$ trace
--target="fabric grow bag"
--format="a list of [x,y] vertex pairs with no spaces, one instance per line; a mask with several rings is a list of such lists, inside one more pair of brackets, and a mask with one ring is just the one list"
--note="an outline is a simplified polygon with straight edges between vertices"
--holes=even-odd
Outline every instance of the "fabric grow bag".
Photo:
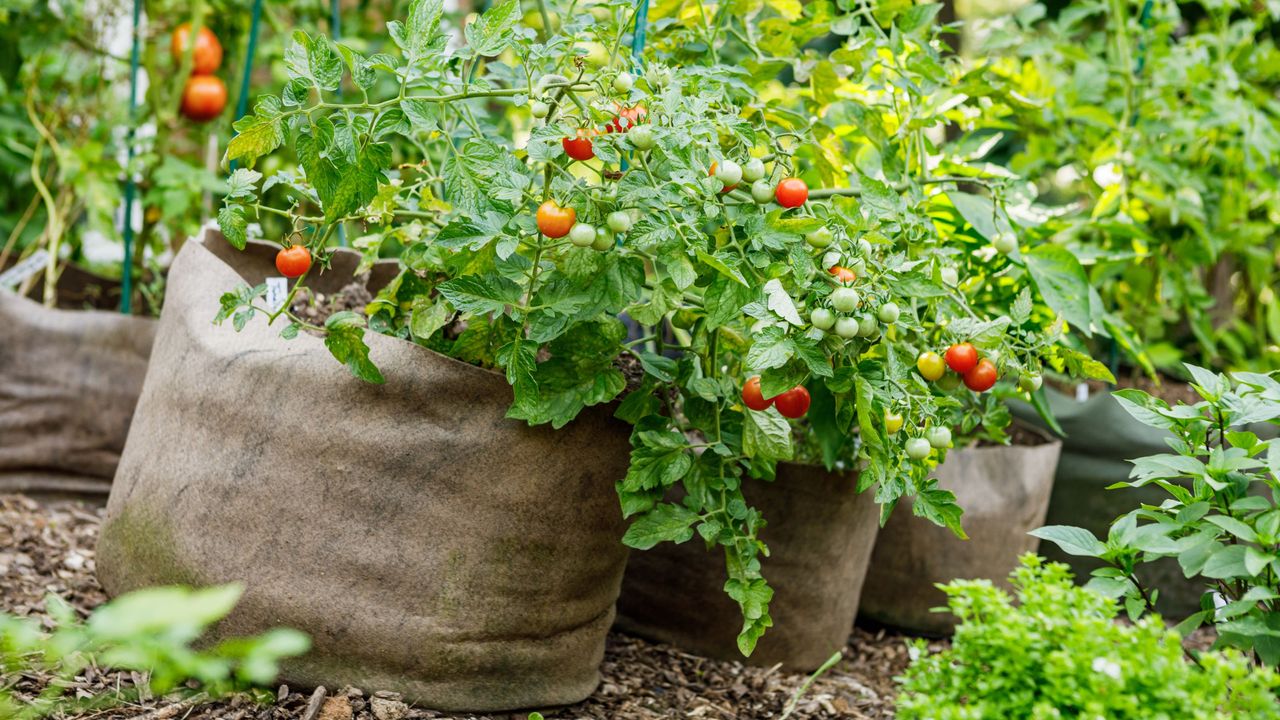
[[[157,323],[152,319],[96,310],[52,309],[24,297],[0,289],[0,493],[19,492],[37,495],[107,497],[145,376]],[[116,283],[70,267],[59,278],[59,295],[64,305],[73,306],[90,301],[94,292],[119,291]],[[96,298],[98,306],[110,303],[104,298]]]
[[[241,254],[212,232],[186,245],[173,263],[155,351],[108,506],[98,551],[98,577],[112,595],[155,584],[243,583],[246,593],[217,635],[244,635],[283,625],[309,633],[314,649],[284,666],[283,678],[291,684],[396,691],[418,705],[451,710],[491,711],[574,703],[593,692],[627,555],[620,540],[625,528],[613,486],[627,471],[630,431],[605,408],[593,408],[559,432],[505,418],[512,395],[504,377],[390,337],[367,333],[372,358],[387,379],[381,387],[358,380],[330,356],[321,339],[304,333],[287,341],[259,315],[240,332],[212,325],[220,294],[243,282],[258,284],[272,271],[275,247],[257,243]],[[359,255],[343,251],[311,287],[331,294],[350,282]],[[370,285],[385,283],[397,271],[393,262],[375,267]]]
[[857,611],[860,592],[878,529],[878,508],[871,493],[855,493],[855,478],[849,474],[834,474],[812,466],[782,463],[773,482],[745,479],[744,492],[748,503],[761,511],[768,523],[760,535],[770,549],[770,556],[762,559],[764,575],[775,591],[770,610],[775,625],[766,632],[749,658],[743,658],[735,642],[743,623],[738,605],[725,594],[726,571],[721,551],[708,551],[699,537],[679,545],[667,543],[630,556],[619,602],[619,630],[673,645],[704,656],[766,666],[782,663],[790,671],[813,671],[846,644]]
[[909,499],[901,502],[879,534],[861,599],[861,615],[878,623],[925,634],[950,633],[956,619],[948,613],[935,613],[932,609],[946,606],[946,595],[935,586],[956,579],[987,578],[1004,585],[1007,574],[1017,566],[1019,555],[1036,550],[1040,541],[1026,533],[1044,525],[1061,444],[1046,437],[1043,444],[1032,446],[995,446],[952,449],[936,472],[942,487],[953,492],[964,513],[961,523],[970,539],[961,541],[950,530],[913,515]]

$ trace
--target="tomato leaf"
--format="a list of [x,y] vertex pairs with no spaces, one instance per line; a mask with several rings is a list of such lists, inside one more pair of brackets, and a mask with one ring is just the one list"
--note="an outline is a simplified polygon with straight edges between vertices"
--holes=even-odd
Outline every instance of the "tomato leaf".
[[326,320],[325,327],[326,331],[325,344],[335,358],[346,365],[354,376],[370,383],[381,384],[385,381],[380,371],[369,359],[369,347],[364,343],[365,321],[363,317],[351,311],[342,311],[332,315]]
[[697,514],[679,505],[668,503],[662,503],[634,519],[623,537],[623,544],[635,549],[647,550],[662,542],[683,543],[692,538],[694,533],[693,524],[699,519]]
[[1092,318],[1089,297],[1089,282],[1084,270],[1078,259],[1064,246],[1056,244],[1044,244],[1032,248],[1023,253],[1024,262],[1046,304],[1060,315],[1069,323],[1087,336],[1092,336]]

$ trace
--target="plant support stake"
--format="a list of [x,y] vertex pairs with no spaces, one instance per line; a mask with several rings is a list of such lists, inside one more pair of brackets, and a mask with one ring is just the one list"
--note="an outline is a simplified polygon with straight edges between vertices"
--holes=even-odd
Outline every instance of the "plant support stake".
[[133,241],[132,213],[136,188],[132,166],[137,117],[137,89],[140,58],[140,20],[143,0],[134,0],[132,19],[132,32],[130,70],[129,116],[130,120],[127,132],[125,201],[123,216],[123,241],[124,249],[122,275],[122,296],[120,310],[122,314],[131,314],[132,285]]

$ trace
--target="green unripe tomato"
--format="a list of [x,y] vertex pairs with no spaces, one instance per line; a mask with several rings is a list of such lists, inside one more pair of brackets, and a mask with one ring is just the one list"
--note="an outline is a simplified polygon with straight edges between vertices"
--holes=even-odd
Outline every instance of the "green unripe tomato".
[[836,251],[830,251],[825,253],[822,259],[822,269],[828,270],[834,266],[840,264],[842,260],[842,256],[840,252]]
[[603,226],[595,230],[595,236],[591,245],[595,250],[603,252],[613,248],[615,244],[615,239],[613,233]]
[[653,148],[655,144],[655,140],[652,129],[645,125],[638,125],[627,132],[627,137],[633,147],[641,151],[647,151]]
[[686,308],[682,308],[674,313],[671,321],[673,326],[678,328],[687,330],[692,328],[697,319],[697,315],[693,310]]
[[1019,246],[1016,238],[1011,232],[1000,232],[993,241],[993,246],[999,253],[1007,255],[1014,251]]
[[859,325],[858,336],[866,338],[872,337],[878,332],[878,325],[876,319],[869,314],[864,314],[859,319]]
[[886,410],[885,415],[885,430],[890,435],[896,434],[903,426],[904,422],[904,418],[901,414]]
[[855,289],[846,287],[841,287],[836,289],[832,292],[830,297],[832,306],[838,311],[846,313],[853,311],[858,304],[860,298],[858,293]]
[[742,167],[743,179],[753,183],[763,178],[765,174],[765,167],[763,161],[756,158],[752,158]]
[[952,441],[952,434],[949,428],[938,426],[934,426],[927,431],[926,436],[929,445],[937,449],[943,449],[949,447]]
[[596,229],[591,225],[587,223],[576,223],[571,229],[569,233],[570,240],[575,246],[582,247],[587,247],[592,246],[596,239]]
[[547,117],[551,108],[546,102],[535,100],[529,104],[531,115],[535,118],[541,119]]
[[742,168],[736,163],[730,160],[725,160],[717,165],[715,175],[716,179],[723,183],[725,188],[731,188],[739,184],[742,180],[743,175]]
[[754,201],[758,204],[766,204],[773,201],[775,191],[773,185],[764,179],[752,182],[751,193]]
[[859,327],[857,319],[852,317],[845,316],[839,318],[835,321],[834,332],[840,337],[846,339],[852,339],[858,335]]
[[1032,393],[1037,391],[1042,387],[1043,379],[1040,374],[1031,372],[1024,372],[1019,379],[1019,388],[1025,392]]
[[825,331],[829,330],[835,325],[836,321],[835,315],[831,310],[824,308],[816,308],[811,312],[810,317],[811,324],[818,329]]
[[629,72],[622,72],[615,76],[612,82],[612,86],[615,91],[621,94],[628,94],[634,86],[634,78]]
[[860,238],[857,243],[859,253],[865,257],[869,256],[873,251],[873,245],[865,238]]
[[830,246],[834,238],[832,231],[827,227],[824,226],[806,234],[805,238],[807,243],[811,246],[817,248],[824,248]]
[[931,452],[932,448],[928,440],[924,438],[911,438],[905,442],[905,449],[907,454],[910,459],[917,461],[925,459]]
[[651,66],[645,73],[645,79],[651,90],[660,90],[670,83],[672,78],[669,70],[655,66]]
[[592,5],[589,11],[595,21],[602,23],[607,22],[611,17],[611,10],[607,6],[599,5]]
[[959,281],[958,271],[953,267],[943,267],[940,271],[941,278],[944,284],[949,287],[955,287]]
[[858,258],[854,258],[847,266],[856,276],[861,277],[865,276],[867,273],[867,268],[865,260],[860,257]]
[[624,211],[616,211],[611,213],[607,216],[606,223],[609,229],[617,233],[625,233],[632,227],[632,220],[630,214]]
[[890,325],[894,323],[900,318],[900,310],[897,304],[892,302],[886,302],[878,308],[877,315],[880,321]]

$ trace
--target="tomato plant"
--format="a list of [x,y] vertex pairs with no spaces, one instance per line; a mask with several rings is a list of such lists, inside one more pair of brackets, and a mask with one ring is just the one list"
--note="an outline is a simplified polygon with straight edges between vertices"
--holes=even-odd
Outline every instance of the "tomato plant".
[[[740,648],[748,654],[772,620],[759,531],[766,518],[741,495],[743,477],[772,478],[778,462],[793,460],[856,471],[859,490],[873,490],[886,519],[900,498],[912,497],[915,512],[962,535],[961,508],[931,473],[947,452],[887,421],[891,410],[919,427],[954,426],[956,438],[1001,438],[1009,413],[991,396],[929,382],[912,368],[922,354],[965,341],[1014,375],[1050,367],[1074,374],[1104,375],[1106,369],[1063,342],[1072,328],[1044,297],[1056,274],[1031,274],[1013,263],[1038,250],[1038,238],[1003,209],[1002,199],[1024,182],[982,160],[983,100],[970,91],[989,82],[988,71],[945,54],[931,6],[905,7],[871,23],[861,9],[826,18],[815,5],[785,16],[768,5],[743,13],[684,14],[664,4],[651,8],[649,43],[639,63],[626,56],[637,5],[623,1],[601,4],[601,13],[559,13],[563,24],[524,25],[515,0],[497,3],[467,27],[462,47],[448,45],[437,1],[414,0],[404,20],[388,24],[396,52],[373,55],[298,31],[287,57],[292,79],[282,94],[261,97],[252,115],[239,121],[226,155],[240,163],[218,220],[230,242],[244,244],[251,219],[285,216],[322,266],[337,226],[358,225],[367,262],[396,247],[403,270],[367,307],[364,326],[344,324],[343,347],[362,345],[365,331],[381,332],[504,374],[515,394],[509,417],[560,428],[586,407],[618,400],[616,415],[634,426],[630,470],[617,484],[623,514],[632,520],[624,542],[637,549],[698,538],[726,553],[727,592],[744,610]],[[305,172],[272,182],[288,196],[269,202],[253,164],[284,146],[295,150]],[[621,107],[644,107],[644,125],[589,137],[592,157],[573,149],[579,132],[615,122]],[[988,254],[995,226],[1019,233],[1026,249],[993,261]],[[837,26],[849,37],[828,56],[799,46]],[[254,290],[225,294],[222,316],[256,312]],[[366,380],[380,377],[365,356],[353,352],[352,372]],[[795,73],[822,81],[783,83],[789,56]],[[581,54],[578,42],[598,43],[605,51]]]

